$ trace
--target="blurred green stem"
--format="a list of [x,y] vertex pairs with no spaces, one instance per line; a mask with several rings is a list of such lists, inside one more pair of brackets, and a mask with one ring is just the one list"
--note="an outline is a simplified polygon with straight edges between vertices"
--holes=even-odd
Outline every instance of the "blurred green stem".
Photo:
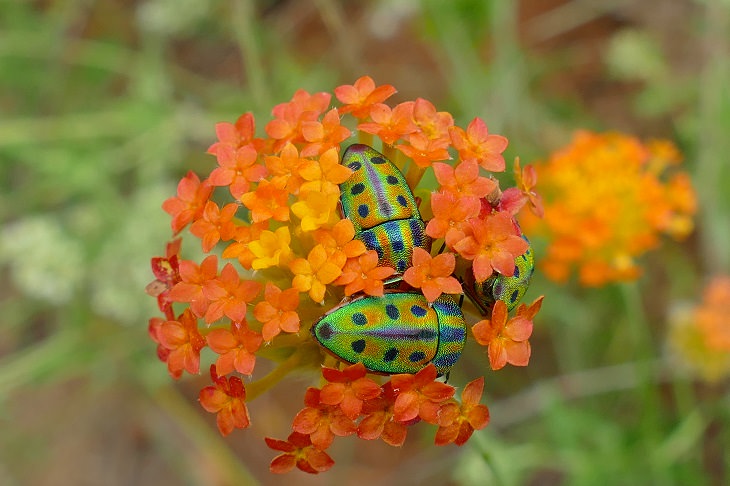
[[729,203],[724,197],[727,191],[721,182],[727,175],[727,164],[722,160],[730,150],[730,140],[727,135],[730,128],[730,67],[727,62],[717,62],[726,59],[730,56],[730,44],[727,33],[730,28],[730,9],[727,2],[709,2],[702,2],[705,9],[704,21],[706,26],[704,33],[704,42],[705,58],[699,81],[699,116],[696,182],[702,211],[701,216],[704,221],[702,225],[704,235],[702,239],[704,266],[713,273],[730,270],[730,254],[726,251],[730,243],[730,222],[725,216]]
[[[41,342],[30,347],[22,349],[0,361],[0,397],[9,397],[12,391],[22,386],[50,378],[59,379],[59,374],[68,375],[86,367],[88,360],[80,358],[83,337],[80,330],[68,327],[51,335]],[[69,359],[72,355],[74,359]]]
[[[214,470],[219,477],[219,482],[211,481],[211,484],[258,484],[258,482],[251,474],[244,464],[226,444],[218,433],[216,429],[211,427],[192,407],[188,399],[182,396],[172,385],[156,388],[152,395],[153,399],[163,410],[167,416],[174,417],[176,422],[187,435],[197,445],[197,453],[208,459],[202,462],[215,465]],[[211,477],[201,478],[206,481],[210,481]]]
[[255,104],[256,112],[266,112],[270,104],[270,95],[266,81],[266,72],[263,64],[255,27],[256,23],[255,2],[248,0],[241,0],[233,3],[233,12],[232,27],[240,49],[248,84],[247,88],[251,94],[251,99]]
[[640,408],[637,412],[639,416],[641,432],[640,436],[643,441],[648,464],[652,471],[652,477],[656,479],[656,484],[669,485],[674,484],[673,478],[667,473],[668,469],[666,464],[660,463],[660,458],[654,453],[662,441],[662,403],[659,387],[651,362],[657,355],[655,350],[650,327],[642,304],[640,291],[636,282],[622,283],[620,287],[626,310],[630,335],[637,360],[635,364],[640,396]]

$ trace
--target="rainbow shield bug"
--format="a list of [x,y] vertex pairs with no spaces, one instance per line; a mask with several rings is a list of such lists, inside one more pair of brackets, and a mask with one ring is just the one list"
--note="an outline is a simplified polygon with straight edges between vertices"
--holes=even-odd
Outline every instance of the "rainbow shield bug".
[[458,359],[464,346],[466,337],[466,326],[460,307],[449,297],[444,294],[430,305],[422,293],[397,291],[390,291],[379,297],[362,295],[329,311],[312,326],[312,334],[321,345],[338,359],[351,363],[362,362],[369,371],[382,374],[416,373],[429,363],[433,363],[440,375],[446,374],[450,368]]
[[[464,289],[466,294],[479,309],[483,315],[490,315],[496,300],[503,300],[507,306],[508,311],[512,310],[522,298],[528,289],[531,278],[534,272],[534,257],[531,244],[524,254],[515,259],[515,268],[513,276],[506,276],[495,272],[483,282],[476,282],[470,269],[466,275]],[[522,237],[529,243],[528,239],[523,235]]]
[[430,239],[425,233],[425,224],[421,218],[415,199],[400,170],[383,155],[365,144],[353,144],[345,150],[342,157],[342,164],[353,170],[353,174],[344,183],[340,184],[341,193],[340,200],[344,217],[352,221],[356,232],[356,238],[362,241],[369,250],[376,250],[379,257],[379,265],[393,267],[400,275],[411,264],[413,248],[417,246],[428,250],[430,246]]

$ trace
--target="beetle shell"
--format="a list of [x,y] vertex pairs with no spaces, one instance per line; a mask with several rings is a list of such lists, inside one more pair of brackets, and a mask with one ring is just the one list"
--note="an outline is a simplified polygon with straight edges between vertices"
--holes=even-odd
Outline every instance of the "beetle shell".
[[441,296],[430,307],[427,300],[421,293],[405,292],[386,292],[383,297],[361,296],[328,312],[313,325],[312,333],[319,343],[338,359],[351,363],[362,362],[369,371],[384,374],[407,373],[414,374],[432,361],[439,374],[445,374],[458,359],[464,346],[466,335],[466,325],[461,310],[451,297]]
[[425,233],[425,225],[423,221],[415,218],[403,220],[389,221],[362,232],[356,237],[362,241],[368,249],[374,249],[378,252],[380,266],[389,266],[396,269],[397,273],[401,274],[410,266],[414,247],[420,247],[426,249],[430,247],[430,239]]
[[[489,315],[497,299],[504,301],[509,311],[513,310],[526,292],[534,271],[534,255],[530,244],[524,254],[516,258],[514,274],[508,277],[496,272],[483,282],[472,282],[474,278],[471,272],[467,275],[469,278],[465,287],[469,296],[480,309],[484,315]],[[529,241],[523,235],[524,240]]]
[[354,170],[349,179],[340,185],[341,194],[340,199],[344,217],[351,220],[356,232],[356,238],[362,241],[369,250],[377,250],[379,257],[379,265],[393,267],[400,274],[410,265],[414,246],[430,249],[431,240],[425,233],[425,224],[422,220],[414,197],[400,170],[383,155],[367,145],[355,144],[346,149],[342,157],[342,164]]

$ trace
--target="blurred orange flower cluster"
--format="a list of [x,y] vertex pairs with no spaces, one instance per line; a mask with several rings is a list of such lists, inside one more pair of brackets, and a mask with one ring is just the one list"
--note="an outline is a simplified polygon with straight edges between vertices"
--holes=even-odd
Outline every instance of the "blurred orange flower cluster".
[[[297,91],[290,101],[275,106],[260,138],[253,115],[246,113],[235,122],[216,125],[218,140],[207,151],[216,157],[217,165],[204,180],[190,171],[178,184],[177,195],[164,202],[175,237],[187,227],[208,255],[199,262],[182,258],[180,237],[168,244],[165,256],[151,260],[155,280],[148,287],[164,316],[150,319],[149,334],[158,345],[158,355],[174,378],[201,371],[201,350],[208,347],[216,356],[210,367],[211,383],[200,392],[200,403],[208,411],[217,414],[219,430],[225,435],[250,424],[246,401],[258,396],[297,367],[323,368],[323,387],[308,389],[287,441],[266,439],[271,448],[283,453],[270,466],[275,473],[297,467],[312,474],[327,469],[334,463],[325,451],[335,436],[355,434],[364,439],[380,438],[392,445],[402,445],[407,427],[421,420],[438,426],[436,444],[463,443],[489,420],[486,407],[479,404],[484,380],[478,378],[465,387],[461,403],[454,399],[455,388],[437,380],[437,370],[431,363],[415,375],[394,375],[387,381],[372,376],[361,363],[339,370],[335,359],[324,354],[309,332],[314,322],[348,296],[383,296],[388,285],[404,285],[420,290],[432,303],[442,294],[461,294],[459,269],[469,268],[481,281],[495,273],[512,276],[516,258],[526,252],[527,243],[513,217],[524,205],[540,206],[533,189],[534,177],[503,194],[496,179],[482,171],[503,172],[507,138],[489,133],[485,123],[477,117],[464,130],[454,124],[453,117],[422,98],[391,106],[384,103],[396,91],[391,85],[378,86],[367,76],[333,91],[341,106],[331,108],[332,94]],[[340,186],[354,171],[339,161],[354,127],[358,142],[376,147],[401,170],[413,191],[427,170],[433,170],[438,184],[422,211],[435,216],[425,224],[435,255],[416,247],[410,266],[399,276],[393,268],[379,264],[379,254],[357,238],[354,225],[340,211]],[[495,370],[507,363],[527,366],[532,322],[541,300],[505,326],[506,310],[497,316],[499,329],[477,333]],[[259,357],[277,362],[276,369],[247,384],[241,377],[255,375]],[[447,163],[454,155],[457,164]]]
[[704,290],[702,302],[688,312],[675,314],[672,320],[673,324],[670,337],[672,346],[687,364],[696,370],[704,378],[711,381],[722,379],[730,374],[730,276],[717,276],[710,281]]
[[544,273],[554,281],[565,282],[575,270],[582,285],[598,286],[611,282],[635,279],[639,273],[635,258],[658,245],[660,235],[665,234],[677,239],[687,236],[693,229],[692,217],[696,209],[695,194],[687,174],[676,169],[681,160],[677,149],[669,141],[657,140],[644,143],[631,136],[618,133],[595,133],[584,131],[577,133],[570,144],[554,152],[547,161],[536,165],[544,207],[544,218],[540,220],[528,215],[521,221],[523,229],[530,234],[543,236],[548,242],[547,253],[541,262]]

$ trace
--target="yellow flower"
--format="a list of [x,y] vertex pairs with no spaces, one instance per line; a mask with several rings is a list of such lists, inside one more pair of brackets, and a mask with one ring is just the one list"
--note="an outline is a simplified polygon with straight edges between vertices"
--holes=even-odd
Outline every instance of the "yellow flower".
[[695,369],[701,376],[710,381],[715,381],[730,375],[730,276],[720,276],[714,278],[705,289],[702,302],[688,312],[680,313],[675,313],[672,320],[673,326],[670,333],[670,340],[673,347],[686,363]]
[[693,229],[692,216],[696,209],[695,195],[687,175],[680,172],[667,176],[665,170],[678,164],[679,154],[670,141],[653,141],[643,145],[637,138],[619,133],[578,132],[570,144],[552,154],[548,161],[537,165],[538,185],[544,199],[545,217],[541,220],[527,213],[521,221],[525,233],[541,235],[548,240],[547,256],[541,262],[547,277],[560,282],[567,280],[573,271],[577,270],[579,280],[583,285],[596,286],[610,282],[634,279],[641,272],[635,261],[638,256],[659,245],[661,233],[680,239]]
[[301,229],[306,232],[312,231],[321,227],[334,225],[339,218],[336,213],[336,210],[339,199],[339,192],[325,193],[312,191],[301,195],[299,201],[292,204],[291,209],[294,214],[301,219]]
[[258,270],[275,266],[285,266],[291,258],[292,252],[290,247],[291,237],[288,226],[284,226],[275,230],[274,232],[267,230],[262,231],[258,240],[251,241],[248,245],[249,250],[253,253],[255,257],[251,263],[252,269]]
[[299,174],[306,182],[301,185],[300,190],[302,193],[309,192],[336,193],[339,198],[339,185],[347,180],[352,173],[352,170],[340,164],[338,152],[334,148],[328,150],[320,156],[320,160],[311,160],[299,168]]
[[318,303],[323,301],[327,285],[333,282],[342,273],[342,269],[330,259],[323,245],[317,244],[310,252],[307,259],[300,258],[293,261],[290,266],[291,271],[295,275],[292,281],[292,287],[296,288],[299,292],[308,292],[310,297],[313,301]]

